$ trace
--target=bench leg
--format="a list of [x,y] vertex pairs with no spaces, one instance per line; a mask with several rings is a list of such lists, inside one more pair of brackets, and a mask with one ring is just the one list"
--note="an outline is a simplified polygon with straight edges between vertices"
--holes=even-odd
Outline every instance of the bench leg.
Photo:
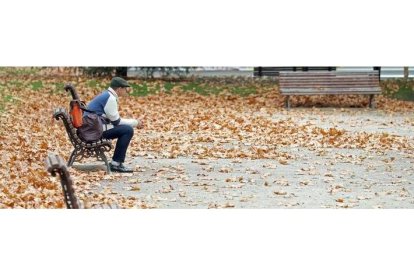
[[100,153],[99,154],[103,161],[104,161],[107,168],[107,173],[110,174],[111,174],[111,172],[110,168],[109,163],[104,152],[102,150],[98,152]]
[[288,111],[290,108],[290,98],[289,97],[291,96],[285,96],[285,107]]
[[369,108],[375,108],[375,106],[374,95],[369,95]]
[[77,150],[75,149],[74,149],[71,154],[67,164],[68,167],[71,167],[73,164],[75,160],[77,154]]

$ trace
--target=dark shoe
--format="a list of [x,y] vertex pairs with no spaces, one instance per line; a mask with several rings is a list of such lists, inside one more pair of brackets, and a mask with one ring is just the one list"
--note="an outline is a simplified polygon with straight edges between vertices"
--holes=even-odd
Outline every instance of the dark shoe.
[[110,170],[114,172],[128,173],[132,173],[133,171],[133,169],[126,167],[121,163],[120,165],[113,165],[111,162],[110,164]]

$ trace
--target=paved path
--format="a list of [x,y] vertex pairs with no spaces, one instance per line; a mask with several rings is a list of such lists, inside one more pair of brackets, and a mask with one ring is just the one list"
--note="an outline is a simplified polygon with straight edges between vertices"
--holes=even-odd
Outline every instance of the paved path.
[[134,160],[138,172],[124,177],[117,183],[104,182],[102,188],[109,187],[114,191],[137,198],[138,202],[145,202],[146,207],[165,208],[223,208],[227,207],[244,208],[318,208],[354,207],[359,208],[414,208],[414,170],[414,161],[412,157],[390,151],[386,154],[367,153],[356,149],[326,149],[319,152],[311,151],[301,148],[297,148],[290,151],[296,158],[283,165],[276,160],[196,159],[187,158],[167,159],[149,159],[141,157]]
[[[369,149],[312,148],[287,146],[279,149],[293,157],[285,161],[270,159],[197,159],[190,157],[181,157],[170,159],[149,155],[135,158],[131,165],[136,167],[136,173],[126,175],[119,179],[103,181],[100,189],[109,189],[117,193],[136,198],[137,206],[155,208],[414,208],[414,156],[405,150],[390,150],[376,151]],[[385,133],[399,135],[413,140],[414,134],[413,128],[414,118],[412,114],[394,114],[362,109],[357,112],[340,111],[327,109],[320,112],[298,109],[289,112],[274,114],[272,120],[284,120],[296,115],[301,125],[313,125],[327,129],[334,127],[350,132]],[[297,116],[304,111],[306,116]]]

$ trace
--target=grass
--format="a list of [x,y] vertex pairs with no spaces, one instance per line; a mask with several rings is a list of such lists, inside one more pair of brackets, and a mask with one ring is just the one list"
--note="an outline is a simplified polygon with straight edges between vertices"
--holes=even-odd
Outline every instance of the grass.
[[248,96],[248,95],[256,93],[257,91],[255,87],[241,87],[235,86],[230,89],[233,94],[237,94],[243,96]]
[[414,101],[414,81],[412,80],[406,81],[402,79],[398,79],[394,80],[390,80],[382,81],[381,86],[383,87],[384,95],[388,97],[400,100],[410,101]]
[[[196,79],[190,79],[182,81],[155,81],[151,80],[134,83],[134,79],[129,81],[132,89],[131,95],[141,97],[158,93],[172,93],[172,91],[193,92],[203,95],[216,95],[222,93],[229,93],[242,96],[246,96],[257,92],[257,87],[251,83],[242,83],[237,81],[230,83],[224,80]],[[15,102],[15,98],[8,92],[14,90],[27,89],[36,92],[40,92],[46,90],[53,94],[56,93],[64,93],[64,83],[58,78],[53,82],[42,80],[42,77],[36,79],[35,74],[43,69],[42,68],[18,67],[0,67],[0,76],[6,77],[4,81],[0,83],[0,113],[5,112],[7,104]],[[86,87],[96,89],[102,90],[106,88],[108,84],[108,79],[96,78],[98,79],[91,79],[85,82]],[[410,94],[411,96],[410,100],[414,100],[414,95]],[[396,93],[397,98],[401,94]],[[402,94],[409,94],[407,91]]]
[[[241,83],[237,81],[230,83],[223,79],[189,79],[181,81],[173,80],[163,80],[165,81],[152,80],[140,81],[134,84],[134,80],[130,80],[132,90],[131,95],[139,97],[145,96],[158,93],[172,93],[172,91],[194,92],[203,95],[216,95],[222,93],[229,93],[244,96],[246,96],[257,92],[257,88],[248,83]],[[59,93],[63,92],[64,83],[59,82],[60,80],[56,79],[56,82],[49,82],[42,79],[42,77],[35,79],[36,74],[42,71],[46,67],[0,67],[0,76],[5,76],[9,77],[6,86],[11,89],[18,88],[26,88],[36,92],[46,88],[51,93]],[[98,77],[87,80],[84,84],[89,88],[101,90],[107,88],[108,80]]]
[[33,90],[37,91],[38,90],[42,89],[43,88],[43,84],[42,81],[36,81],[31,83],[32,89]]
[[5,103],[12,102],[14,99],[15,98],[11,95],[0,95],[0,113],[4,112],[5,108]]
[[170,82],[166,82],[164,85],[164,87],[165,91],[170,92],[172,92],[170,91],[174,88],[175,84]]
[[50,92],[52,94],[56,94],[63,93],[64,91],[64,85],[66,84],[59,82],[54,82],[56,83],[52,83],[47,86],[51,87]]
[[99,83],[95,80],[89,80],[87,85],[89,86],[87,87],[96,88],[98,84]]
[[150,94],[154,94],[162,91],[166,93],[171,93],[172,89],[175,88],[184,92],[194,92],[203,95],[216,95],[225,92],[236,94],[242,96],[246,96],[257,92],[257,88],[255,86],[251,85],[226,84],[209,81],[198,81],[182,82],[169,82],[152,84],[151,82],[145,82],[140,84],[136,84],[131,82],[132,91],[131,95],[136,96],[146,96]]
[[62,83],[54,83],[55,87],[54,93],[55,92],[63,92],[64,90],[64,85],[66,84]]
[[14,99],[12,95],[5,95],[3,98],[4,102],[10,102]]
[[210,94],[216,95],[225,92],[242,96],[246,96],[257,92],[257,88],[251,85],[223,84],[211,82],[191,82],[181,87],[185,91],[193,91],[200,94],[205,95],[212,95]]
[[402,86],[404,87],[400,87],[397,92],[393,94],[393,98],[400,100],[410,101],[414,101],[414,92],[412,88],[410,87],[406,87]]
[[[222,93],[229,93],[242,96],[246,96],[257,92],[257,88],[254,84],[237,82],[230,83],[224,80],[198,79],[188,79],[190,80],[176,81],[171,81],[167,80],[163,81],[155,81],[151,80],[134,83],[134,80],[130,80],[131,88],[132,90],[131,95],[139,97],[160,93],[171,93],[172,91],[193,92],[203,95],[216,95]],[[18,67],[0,67],[0,75],[5,74],[11,77],[4,86],[12,89],[19,88],[26,88],[36,92],[46,88],[51,93],[63,93],[64,83],[57,80],[50,83],[41,79],[31,78],[33,79],[22,79],[23,75],[34,75],[35,72],[42,70],[42,68]],[[97,78],[88,80],[85,83],[86,87],[101,90],[105,89],[107,86],[108,79]]]
[[[146,83],[142,84],[137,84],[131,83],[131,87],[133,90],[131,94],[133,96],[146,96],[151,93],[150,92]],[[154,93],[153,91],[151,94]]]
[[222,87],[213,85],[209,83],[195,82],[190,82],[182,86],[183,91],[192,91],[198,93],[202,95],[218,94],[223,90]]
[[4,112],[5,110],[5,104],[9,102],[13,101],[13,96],[11,95],[5,94],[8,93],[5,89],[6,85],[0,84],[0,113]]
[[23,82],[16,80],[11,80],[6,84],[9,86],[14,86],[18,88],[22,87],[23,86]]

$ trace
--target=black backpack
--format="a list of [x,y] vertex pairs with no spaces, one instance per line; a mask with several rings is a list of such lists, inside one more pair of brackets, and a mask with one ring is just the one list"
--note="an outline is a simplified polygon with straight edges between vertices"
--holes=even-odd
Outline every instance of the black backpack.
[[87,142],[94,142],[99,140],[102,138],[103,128],[102,120],[101,120],[100,116],[88,110],[84,110],[88,112],[84,112],[82,126],[77,129],[77,133],[79,137],[83,140]]

